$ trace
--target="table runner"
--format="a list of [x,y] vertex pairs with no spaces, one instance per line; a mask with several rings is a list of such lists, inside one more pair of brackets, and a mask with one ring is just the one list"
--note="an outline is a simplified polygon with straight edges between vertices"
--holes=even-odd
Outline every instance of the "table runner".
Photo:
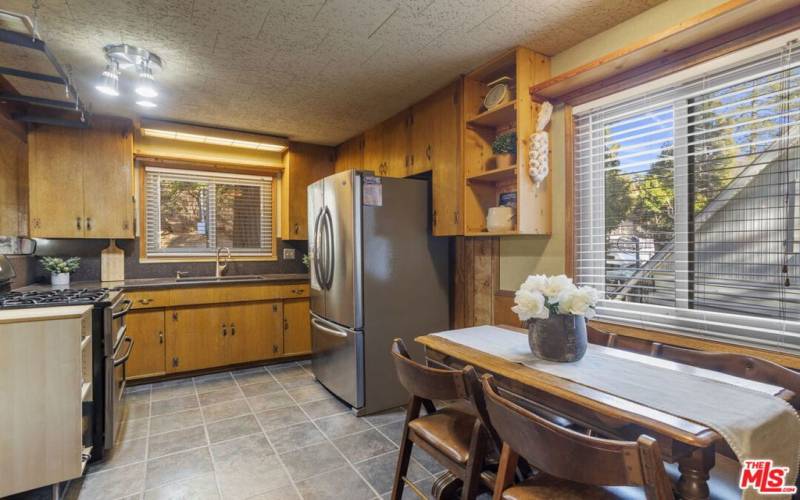
[[[694,368],[627,352],[621,357],[613,349],[590,344],[585,357],[575,363],[560,363],[544,361],[534,357],[529,348],[526,335],[491,326],[482,326],[432,334],[433,335],[625,399],[714,429],[725,439],[742,463],[747,459],[772,459],[774,464],[791,468],[787,485],[794,484],[797,474],[800,449],[800,419],[792,406],[774,395],[780,390],[776,387],[701,369]],[[747,499],[761,497],[749,488],[741,497]],[[646,362],[636,361],[637,355],[645,358]],[[789,498],[785,496],[771,495],[772,498]],[[682,366],[682,370],[675,369],[674,365]]]

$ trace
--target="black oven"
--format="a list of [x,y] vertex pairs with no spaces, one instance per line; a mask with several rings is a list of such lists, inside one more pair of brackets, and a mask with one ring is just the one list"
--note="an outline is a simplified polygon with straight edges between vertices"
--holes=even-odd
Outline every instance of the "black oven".
[[124,403],[124,395],[126,383],[126,364],[133,349],[133,339],[127,335],[126,316],[132,305],[132,301],[121,294],[104,310],[104,361],[103,359],[105,388],[104,395],[105,407],[103,412],[104,432],[103,441],[105,450],[113,447],[123,417]]

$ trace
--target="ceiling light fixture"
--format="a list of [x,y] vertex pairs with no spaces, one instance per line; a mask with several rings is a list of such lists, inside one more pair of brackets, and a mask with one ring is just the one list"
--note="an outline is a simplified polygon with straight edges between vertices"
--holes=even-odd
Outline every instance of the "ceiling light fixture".
[[106,95],[112,96],[114,97],[119,96],[119,71],[118,64],[113,61],[107,64],[105,69],[101,75],[101,80],[95,87],[98,91]]
[[283,138],[251,133],[223,130],[218,130],[218,135],[211,135],[200,133],[211,129],[185,124],[149,120],[143,123],[140,132],[142,136],[191,142],[220,146],[224,146],[274,152],[284,152],[287,148],[287,141]]
[[144,98],[135,102],[140,106],[152,108],[158,106],[151,99],[159,95],[155,85],[154,72],[162,70],[163,62],[159,56],[145,49],[126,44],[106,45],[103,49],[108,63],[105,70],[102,74],[102,81],[95,87],[98,91],[111,96],[119,96],[119,82],[122,71],[131,70],[135,72],[137,79],[135,93]]

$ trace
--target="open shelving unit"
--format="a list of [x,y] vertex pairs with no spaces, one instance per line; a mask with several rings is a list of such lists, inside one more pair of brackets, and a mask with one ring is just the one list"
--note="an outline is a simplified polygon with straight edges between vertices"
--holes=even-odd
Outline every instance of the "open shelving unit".
[[[516,47],[464,76],[464,113],[463,136],[465,236],[484,236],[547,235],[551,234],[551,183],[549,177],[537,188],[527,173],[528,139],[533,132],[540,104],[532,100],[528,90],[533,85],[549,78],[549,58],[522,47]],[[514,130],[517,135],[517,164],[504,168],[496,168],[491,146],[497,135]],[[514,225],[511,231],[487,232],[486,219],[489,208],[500,205],[501,201],[514,209]],[[513,80],[511,96],[508,101],[488,110],[483,107],[483,100],[488,90],[488,83],[507,76]]]

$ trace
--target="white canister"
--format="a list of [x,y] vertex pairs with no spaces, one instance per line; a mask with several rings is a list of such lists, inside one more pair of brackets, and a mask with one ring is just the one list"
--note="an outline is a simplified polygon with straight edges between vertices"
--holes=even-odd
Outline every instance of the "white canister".
[[513,209],[508,206],[499,206],[495,207],[488,208],[487,223],[487,230],[490,232],[510,231],[513,227]]

